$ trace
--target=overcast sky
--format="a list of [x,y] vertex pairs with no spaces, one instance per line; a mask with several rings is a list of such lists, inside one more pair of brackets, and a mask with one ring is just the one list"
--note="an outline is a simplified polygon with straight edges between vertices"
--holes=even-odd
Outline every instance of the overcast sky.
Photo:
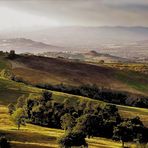
[[36,26],[37,27],[60,26],[141,26],[148,27],[148,0],[0,0],[0,30],[16,28],[27,27],[32,27]]

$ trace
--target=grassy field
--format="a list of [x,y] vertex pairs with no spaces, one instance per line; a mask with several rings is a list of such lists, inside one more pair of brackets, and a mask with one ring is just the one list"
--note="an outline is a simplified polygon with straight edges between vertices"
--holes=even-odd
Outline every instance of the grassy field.
[[[20,131],[18,131],[15,125],[11,122],[10,117],[7,112],[7,105],[10,103],[15,103],[18,97],[22,95],[24,95],[27,97],[32,97],[36,98],[40,97],[41,93],[44,90],[37,88],[21,83],[19,83],[0,77],[0,133],[2,133],[6,135],[11,142],[12,147],[17,148],[21,148],[19,147],[26,148],[53,148],[58,147],[57,142],[57,138],[62,135],[65,131],[60,130],[42,127],[37,126],[35,125],[27,124],[27,126],[23,127],[22,127]],[[106,103],[101,101],[93,100],[89,98],[79,96],[53,91],[53,99],[58,102],[64,102],[65,99],[69,100],[69,101],[72,106],[77,106],[79,101],[91,102],[92,106],[98,105],[103,108],[106,104]],[[138,115],[146,126],[148,127],[148,110],[146,109],[131,107],[118,105],[119,112],[121,116],[126,117],[134,117]],[[106,139],[102,138],[92,138],[90,139],[86,139],[88,142],[90,148],[117,148],[121,147],[121,143]],[[0,56],[0,71],[4,69],[5,68],[11,69],[11,67],[10,62],[3,57]],[[128,78],[128,74],[123,73],[118,77],[124,82],[124,78]],[[139,83],[140,79],[139,73],[137,76],[135,73],[135,76],[131,83],[133,84],[134,79],[136,79],[136,83],[140,84]],[[144,81],[141,85],[145,86],[144,90],[142,90],[143,92],[147,91],[147,86],[143,85],[147,82],[147,78],[146,77],[146,81],[142,80]],[[134,148],[135,146],[136,145],[128,143]],[[103,69],[103,74],[104,72],[104,67]],[[34,76],[32,72],[31,74],[33,75]],[[139,79],[136,78],[138,77]]]
[[[47,148],[45,147],[52,148],[57,148],[59,147],[57,143],[57,138],[63,135],[64,133],[64,131],[62,130],[47,128],[34,125],[28,124],[25,126],[21,127],[21,129],[17,131],[17,127],[11,122],[10,117],[7,112],[7,108],[4,106],[0,106],[0,133],[1,133],[7,137],[10,140],[12,148],[21,148],[19,147],[26,148]],[[95,137],[94,138],[86,139],[89,145],[89,148],[121,148],[121,144],[120,142],[116,142],[108,139]],[[126,143],[126,145],[129,145],[134,148],[135,146],[135,144],[130,143]]]
[[[13,103],[16,102],[17,98],[22,95],[24,95],[27,97],[31,97],[35,98],[36,97],[40,97],[40,95],[43,90],[41,89],[26,85],[22,83],[18,83],[13,81],[1,78],[0,79],[0,104],[3,105],[7,106],[9,103]],[[53,93],[53,99],[58,102],[64,102],[65,98],[66,100],[67,98],[72,106],[77,106],[79,102],[83,101],[88,102],[88,101],[91,102],[92,106],[99,105],[102,109],[106,104],[106,103],[102,101],[99,101],[91,99],[90,98],[73,95],[60,92],[52,91]],[[148,110],[146,109],[138,108],[134,107],[124,106],[118,105],[119,110],[122,116],[125,117],[131,117],[140,116],[140,117],[147,127],[148,125]]]
[[[0,82],[1,86],[0,87],[1,90],[0,97],[1,104],[0,109],[0,133],[2,133],[6,135],[11,141],[12,146],[15,148],[19,147],[28,148],[47,148],[45,147],[53,148],[58,147],[57,142],[57,138],[62,135],[65,131],[55,129],[47,128],[29,124],[25,127],[22,127],[20,131],[18,131],[15,125],[11,122],[10,117],[7,112],[7,107],[8,103],[12,102],[16,102],[17,97],[23,94],[24,94],[29,97],[39,97],[42,90],[40,89],[25,85],[21,83],[16,83],[16,82],[0,78]],[[104,102],[100,101],[93,100],[85,97],[83,97],[72,95],[67,94],[59,92],[53,92],[53,99],[58,102],[63,102],[66,98],[71,101],[69,102],[73,105],[77,105],[78,100],[79,101],[91,101],[95,106],[98,102],[99,104],[102,108],[105,104]],[[147,126],[148,124],[148,113],[147,109],[142,109],[133,107],[119,106],[118,106],[120,114],[124,117],[133,117],[137,115],[141,115],[140,116]],[[106,139],[100,138],[94,138],[92,139],[87,139],[90,148],[99,148],[97,147],[104,148],[117,148],[121,146],[121,143]],[[134,144],[131,145],[134,147]],[[6,92],[8,93],[3,93]]]

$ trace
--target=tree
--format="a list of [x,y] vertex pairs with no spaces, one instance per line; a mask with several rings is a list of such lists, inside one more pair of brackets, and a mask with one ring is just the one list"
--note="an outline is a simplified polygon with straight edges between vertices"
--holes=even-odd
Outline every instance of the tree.
[[62,137],[58,139],[58,142],[60,146],[60,147],[64,148],[62,147],[67,148],[71,148],[73,146],[82,146],[82,145],[86,147],[88,147],[88,145],[85,140],[85,135],[83,133],[77,132],[69,132],[67,133]]
[[100,60],[99,63],[100,64],[104,64],[104,60]]
[[25,103],[26,98],[25,95],[21,95],[23,96],[20,96],[17,100],[16,108],[23,108],[23,107]]
[[99,122],[99,117],[95,115],[87,114],[85,115],[83,115],[77,119],[77,123],[73,130],[77,132],[80,132],[89,137],[92,136],[93,136],[97,135],[99,131],[98,132]]
[[10,145],[7,139],[5,139],[7,138],[3,136],[1,137],[0,138],[0,148],[10,148]]
[[51,92],[47,91],[43,91],[42,97],[43,95],[43,100],[47,101],[46,102],[51,100],[52,94]]
[[12,117],[12,121],[17,125],[19,131],[21,125],[25,125],[25,119],[26,119],[24,110],[21,108],[19,108],[15,111],[14,112],[11,117]]
[[1,69],[0,76],[9,80],[11,80],[15,77],[14,76],[13,72],[9,69],[6,68],[2,70]]
[[133,140],[133,126],[131,122],[132,121],[124,121],[122,122],[114,128],[113,134],[114,132],[113,139],[117,140],[121,140],[122,142],[122,147],[124,148],[124,142],[131,141]]
[[127,119],[119,124],[115,127],[113,133],[114,133],[113,138],[113,139],[117,140],[121,140],[122,142],[122,147],[124,147],[124,142],[133,141],[138,141],[139,143],[143,142],[147,142],[148,141],[147,136],[147,128],[145,128],[141,121],[139,117],[136,117],[132,119]]
[[8,58],[13,60],[16,56],[15,51],[16,50],[10,50],[10,52],[8,56]]
[[14,104],[10,103],[8,106],[8,112],[11,116],[13,113],[16,109]]
[[70,132],[75,125],[75,118],[71,115],[68,113],[67,113],[65,114],[61,117],[61,125],[62,129],[66,130],[70,130]]

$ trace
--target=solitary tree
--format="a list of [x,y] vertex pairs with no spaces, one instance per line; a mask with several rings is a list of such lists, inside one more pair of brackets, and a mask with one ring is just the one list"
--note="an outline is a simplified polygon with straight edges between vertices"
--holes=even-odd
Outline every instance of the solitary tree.
[[15,111],[14,112],[12,115],[12,120],[17,126],[19,131],[21,125],[25,125],[25,119],[26,119],[24,111],[22,108],[19,108]]
[[99,63],[100,64],[104,64],[104,60],[100,60]]
[[10,50],[10,52],[8,56],[9,59],[14,59],[16,57],[15,50]]
[[121,123],[115,127],[113,133],[114,133],[113,138],[116,140],[121,140],[122,142],[122,147],[124,148],[124,143],[131,140],[132,142],[133,127],[130,121],[125,121]]

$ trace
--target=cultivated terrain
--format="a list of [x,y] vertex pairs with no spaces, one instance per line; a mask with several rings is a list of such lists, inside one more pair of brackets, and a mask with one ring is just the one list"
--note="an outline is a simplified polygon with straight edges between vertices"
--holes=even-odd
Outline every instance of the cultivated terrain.
[[[16,58],[12,60],[7,58],[6,54],[1,53],[0,58],[0,70],[1,74],[0,79],[0,133],[4,134],[10,141],[11,145],[15,148],[19,147],[28,148],[47,148],[45,147],[53,148],[58,147],[57,138],[64,134],[63,130],[38,126],[37,125],[27,124],[27,126],[23,127],[18,131],[15,124],[11,121],[9,116],[7,107],[9,103],[16,103],[17,98],[23,95],[27,98],[31,97],[38,98],[43,91],[44,90],[33,86],[43,83],[58,85],[56,84],[63,84],[73,86],[79,86],[83,84],[95,84],[99,87],[101,87],[124,92],[134,95],[148,97],[148,79],[147,68],[145,68],[145,64],[132,63],[127,65],[127,63],[123,64],[111,64],[89,63],[79,61],[72,61],[67,59],[42,57],[31,55],[21,55]],[[82,96],[65,93],[56,91],[52,91],[53,95],[54,102],[63,102],[67,98],[70,102],[72,106],[76,106],[78,101],[90,101],[94,105],[97,103],[102,107],[110,103]],[[128,106],[120,105],[116,105],[119,110],[120,115],[124,118],[131,117],[139,116],[144,125],[148,128],[148,112],[147,108],[132,107]],[[96,137],[88,139],[86,139],[90,148],[115,148],[121,147],[121,144],[122,143],[103,138]],[[21,81],[14,81],[10,79],[10,75],[14,75]],[[135,143],[126,143],[127,146],[135,147]]]

